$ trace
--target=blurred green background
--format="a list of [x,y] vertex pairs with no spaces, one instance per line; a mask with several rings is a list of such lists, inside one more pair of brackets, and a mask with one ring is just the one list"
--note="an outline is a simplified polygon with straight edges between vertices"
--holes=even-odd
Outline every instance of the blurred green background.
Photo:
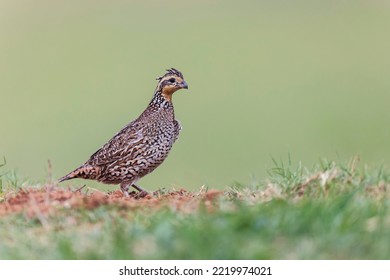
[[[390,159],[389,141],[390,137],[390,5],[388,1],[289,1],[224,1],[220,0],[174,1],[54,1],[0,0],[0,85],[1,119],[0,156],[6,156],[8,169],[15,168],[22,177],[37,181],[45,180],[48,159],[52,160],[54,176],[59,177],[76,168],[121,128],[141,113],[151,99],[156,83],[155,78],[170,66],[181,70],[189,85],[189,91],[178,91],[174,97],[176,115],[184,128],[169,157],[163,165],[139,183],[147,189],[179,187],[196,188],[204,184],[214,188],[222,188],[237,181],[245,184],[265,178],[267,169],[273,166],[271,157],[284,158],[290,153],[294,161],[309,165],[323,157],[344,161],[357,154],[368,164],[388,164]],[[81,185],[87,181],[73,181]]]

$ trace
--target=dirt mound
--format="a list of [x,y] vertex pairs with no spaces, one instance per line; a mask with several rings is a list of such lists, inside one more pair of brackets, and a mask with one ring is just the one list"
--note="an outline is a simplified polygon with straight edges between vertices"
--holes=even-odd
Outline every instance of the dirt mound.
[[113,192],[106,193],[97,190],[90,194],[81,192],[80,190],[65,189],[57,187],[50,186],[41,188],[30,188],[22,189],[16,192],[9,192],[3,196],[3,200],[0,204],[0,217],[11,214],[23,213],[29,217],[37,217],[44,216],[66,209],[93,209],[105,205],[111,205],[120,209],[136,209],[141,208],[154,209],[158,209],[162,207],[168,207],[175,210],[190,213],[199,209],[200,205],[204,205],[209,211],[213,211],[216,202],[223,192],[218,190],[200,191],[196,193],[187,191],[183,189],[176,191],[171,191],[164,194],[156,192],[150,194],[133,192],[128,196],[124,196],[122,192],[118,190]]

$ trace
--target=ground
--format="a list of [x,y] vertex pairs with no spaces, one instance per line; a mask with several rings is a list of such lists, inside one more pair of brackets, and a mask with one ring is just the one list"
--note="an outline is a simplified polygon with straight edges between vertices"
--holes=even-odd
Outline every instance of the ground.
[[22,213],[28,217],[41,219],[41,223],[45,217],[54,214],[62,209],[87,209],[91,210],[99,207],[108,205],[115,206],[122,210],[135,210],[139,208],[158,209],[164,207],[169,207],[181,212],[192,212],[197,210],[200,204],[204,204],[211,212],[213,203],[218,197],[225,193],[219,190],[215,190],[201,191],[196,193],[187,191],[184,189],[163,194],[157,191],[149,194],[145,193],[131,192],[127,197],[119,190],[108,193],[94,189],[91,193],[81,191],[81,189],[72,190],[69,188],[65,189],[57,186],[49,185],[42,188],[31,188],[21,189],[16,192],[10,192],[4,195],[3,201],[0,205],[0,217],[7,215]]
[[223,190],[213,190],[203,186],[198,191],[189,191],[184,188],[177,190],[158,190],[150,194],[139,194],[133,191],[127,198],[120,191],[104,192],[87,186],[83,188],[59,186],[55,181],[37,185],[4,181],[0,199],[0,259],[390,259],[390,173],[382,167],[371,169],[365,166],[357,169],[357,160],[345,165],[322,161],[315,169],[307,169],[300,165],[296,168],[276,163],[268,179],[250,186],[234,185]]

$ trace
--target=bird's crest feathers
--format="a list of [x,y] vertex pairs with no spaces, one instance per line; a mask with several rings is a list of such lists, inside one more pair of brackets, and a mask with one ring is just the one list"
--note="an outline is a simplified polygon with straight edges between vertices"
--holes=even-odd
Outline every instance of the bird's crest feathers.
[[162,76],[157,77],[156,80],[160,81],[165,77],[171,75],[175,75],[183,79],[184,79],[183,74],[178,70],[174,68],[172,68],[165,70],[168,72]]

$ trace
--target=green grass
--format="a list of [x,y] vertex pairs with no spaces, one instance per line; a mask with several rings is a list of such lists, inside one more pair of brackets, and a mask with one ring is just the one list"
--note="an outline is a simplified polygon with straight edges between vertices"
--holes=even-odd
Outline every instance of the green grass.
[[381,168],[359,167],[355,158],[349,164],[343,165],[332,162],[322,161],[313,168],[307,169],[299,164],[297,168],[275,161],[275,168],[271,170],[267,179],[260,183],[249,186],[232,185],[218,201],[216,211],[210,212],[203,206],[199,211],[188,214],[167,207],[157,211],[147,208],[124,212],[114,206],[98,208],[94,210],[62,210],[58,215],[49,217],[43,226],[38,219],[30,219],[21,214],[0,218],[0,258],[5,259],[266,259],[390,259],[390,253],[390,172]]

